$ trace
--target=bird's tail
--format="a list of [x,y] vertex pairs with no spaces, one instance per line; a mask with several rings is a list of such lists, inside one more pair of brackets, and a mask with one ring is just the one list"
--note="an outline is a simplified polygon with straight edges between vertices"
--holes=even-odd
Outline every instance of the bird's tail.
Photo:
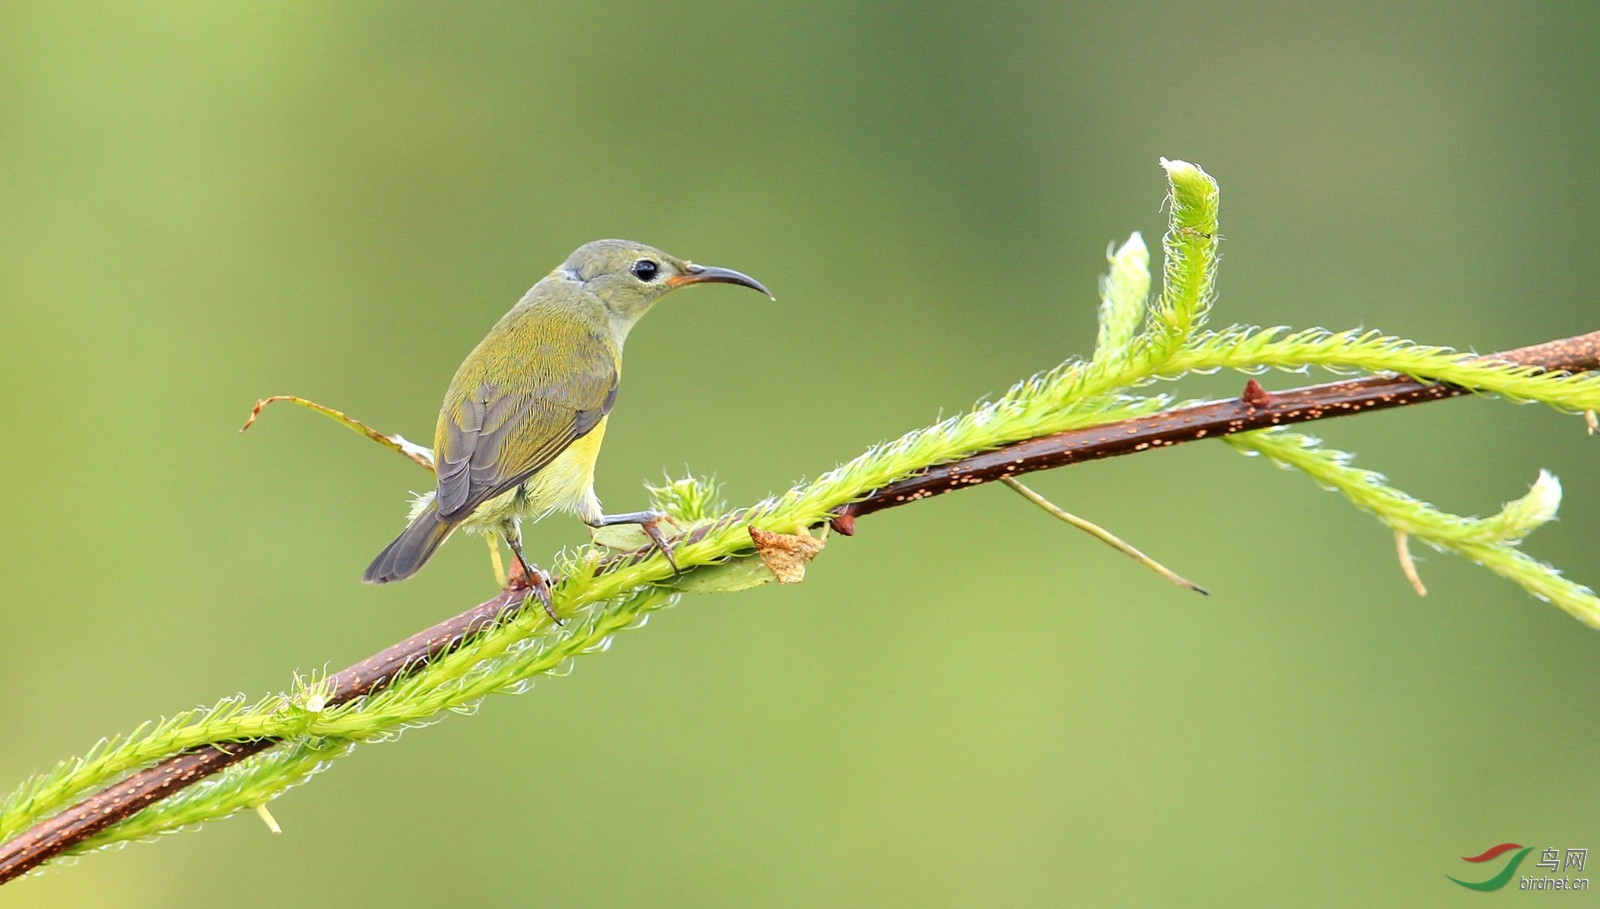
[[402,580],[416,573],[450,534],[455,526],[439,519],[436,505],[430,505],[416,516],[406,530],[378,555],[363,575],[363,582],[377,584]]

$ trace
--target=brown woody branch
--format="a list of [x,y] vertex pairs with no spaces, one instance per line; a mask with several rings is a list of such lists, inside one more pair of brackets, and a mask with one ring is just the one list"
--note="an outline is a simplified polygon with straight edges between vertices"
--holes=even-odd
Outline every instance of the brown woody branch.
[[[885,486],[835,511],[831,524],[842,534],[853,534],[857,517],[958,489],[1061,466],[1259,429],[1427,402],[1467,394],[1467,389],[1391,376],[1377,376],[1268,393],[1252,378],[1239,399],[1211,402],[1148,416],[1026,440],[933,468]],[[276,738],[207,744],[169,757],[114,784],[54,816],[0,846],[0,884],[16,878],[144,808],[246,758],[279,744]],[[508,590],[334,675],[328,681],[330,705],[343,704],[383,688],[527,607],[527,590]],[[1600,368],[1600,331],[1495,354],[1488,358],[1555,371],[1576,372]],[[645,551],[612,557],[613,568],[645,555]]]
[[[991,482],[1031,472],[1241,432],[1415,404],[1468,394],[1469,390],[1445,384],[1416,382],[1406,377],[1374,376],[1267,393],[1253,378],[1240,398],[1207,403],[1113,423],[1036,438],[932,468],[873,491],[861,500],[837,510],[832,526],[849,536],[856,517],[972,485]],[[1600,368],[1600,331],[1489,355],[1483,358],[1559,371],[1576,372]]]

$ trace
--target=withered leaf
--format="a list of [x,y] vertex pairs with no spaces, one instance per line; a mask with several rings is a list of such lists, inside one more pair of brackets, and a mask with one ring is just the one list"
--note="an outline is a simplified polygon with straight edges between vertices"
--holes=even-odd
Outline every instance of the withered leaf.
[[771,532],[753,526],[747,529],[762,561],[780,583],[788,584],[799,583],[804,579],[805,565],[823,548],[824,542],[803,533],[798,535]]

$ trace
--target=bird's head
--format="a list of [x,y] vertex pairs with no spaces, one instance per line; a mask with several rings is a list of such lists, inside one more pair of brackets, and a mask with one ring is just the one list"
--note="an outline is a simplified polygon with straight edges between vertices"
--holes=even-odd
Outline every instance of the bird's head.
[[604,304],[614,319],[628,326],[639,319],[662,296],[679,287],[700,283],[730,283],[750,288],[772,297],[771,293],[758,281],[732,269],[700,265],[672,256],[645,244],[630,241],[609,239],[591,242],[575,250],[560,269],[568,278],[581,284]]

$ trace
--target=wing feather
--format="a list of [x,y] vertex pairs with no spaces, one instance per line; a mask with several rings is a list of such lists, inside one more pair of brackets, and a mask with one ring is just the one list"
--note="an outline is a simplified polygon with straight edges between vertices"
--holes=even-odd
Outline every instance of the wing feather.
[[449,523],[460,522],[481,504],[517,486],[553,461],[573,442],[590,432],[611,410],[616,397],[619,379],[614,349],[606,338],[586,330],[576,353],[570,348],[555,350],[543,345],[521,345],[530,355],[509,362],[499,373],[512,373],[512,380],[458,388],[462,375],[471,375],[475,359],[494,356],[487,341],[464,362],[442,410],[436,437],[439,518]]

